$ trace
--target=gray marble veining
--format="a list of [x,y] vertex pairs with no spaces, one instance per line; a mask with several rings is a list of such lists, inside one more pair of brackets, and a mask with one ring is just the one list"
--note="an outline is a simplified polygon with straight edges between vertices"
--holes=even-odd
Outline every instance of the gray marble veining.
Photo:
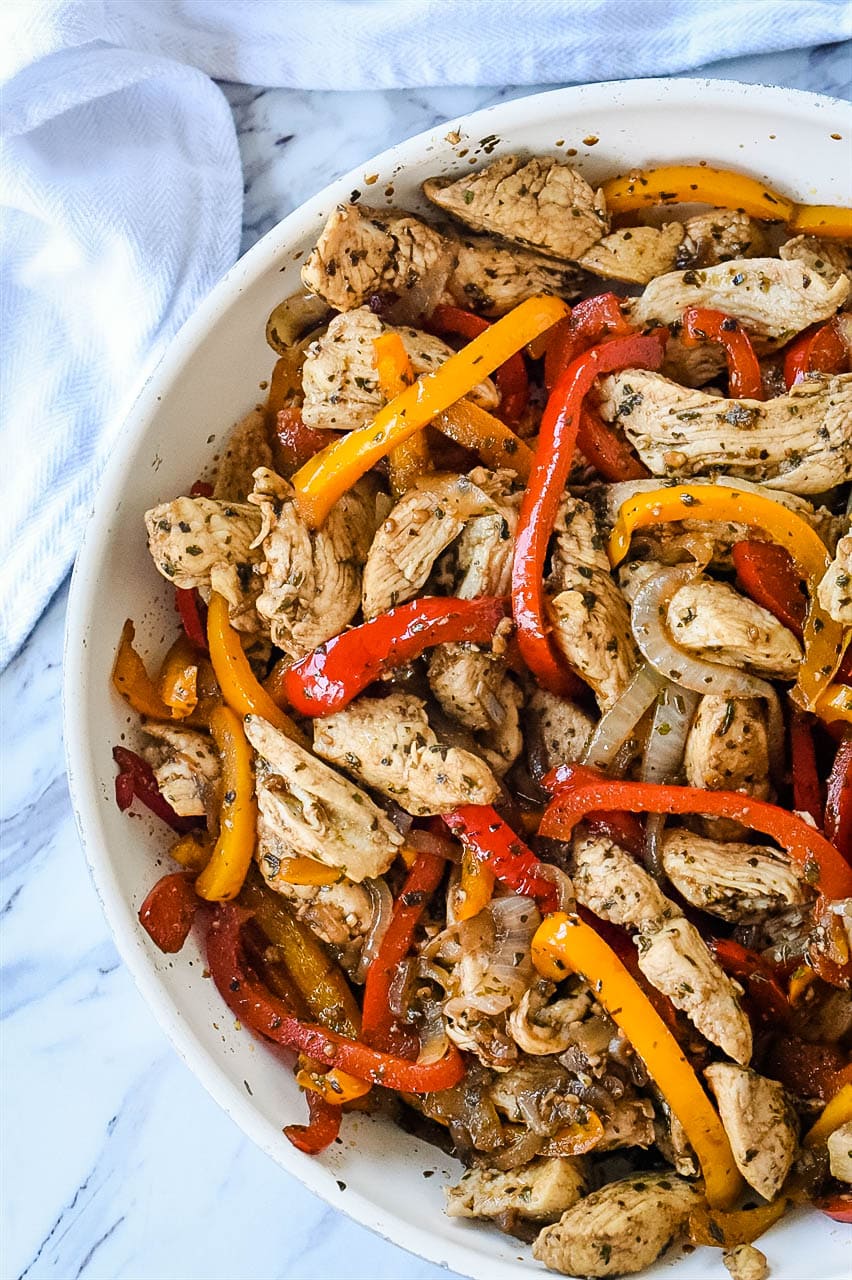
[[[379,1239],[320,1202],[248,1142],[174,1055],[117,958],[79,850],[64,777],[60,714],[62,638],[67,588],[60,590],[25,647],[0,679],[3,760],[0,906],[2,950],[2,1276],[71,1280],[279,1280],[446,1280],[448,1273]],[[326,182],[404,137],[498,100],[534,92],[534,86],[353,93],[311,93],[224,85],[238,125],[245,175],[244,249]],[[848,44],[716,64],[700,73],[850,96],[852,49]]]

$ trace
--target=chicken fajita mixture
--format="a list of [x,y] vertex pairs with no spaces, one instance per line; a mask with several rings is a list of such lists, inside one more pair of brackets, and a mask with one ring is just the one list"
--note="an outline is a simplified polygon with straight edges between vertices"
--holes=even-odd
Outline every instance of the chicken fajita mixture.
[[852,465],[852,218],[848,209],[796,205],[749,176],[688,165],[612,178],[596,190],[563,159],[509,156],[424,186],[428,215],[351,203],[335,209],[301,269],[304,292],[275,308],[266,333],[277,354],[267,402],[236,426],[211,475],[145,514],[152,562],[174,591],[181,632],[152,676],[125,625],[112,680],[139,717],[138,752],[116,746],[118,806],[140,803],[175,830],[174,870],[152,887],[139,920],[162,951],[178,952],[195,926],[220,996],[245,1029],[291,1050],[310,1118],[284,1131],[302,1152],[322,1153],[353,1109],[382,1112],[458,1157],[466,1170],[445,1195],[451,1217],[483,1219],[531,1244],[534,1260],[569,1276],[638,1273],[675,1241],[721,1249],[733,1277],[758,1280],[768,1272],[755,1240],[794,1206],[809,1203],[839,1222],[852,1222],[852,547],[848,506]]

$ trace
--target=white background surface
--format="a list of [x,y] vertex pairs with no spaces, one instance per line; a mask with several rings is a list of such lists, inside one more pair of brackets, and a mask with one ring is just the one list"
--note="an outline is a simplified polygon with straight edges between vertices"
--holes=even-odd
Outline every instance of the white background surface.
[[[68,801],[60,733],[60,664],[65,592],[60,593],[24,650],[0,679],[3,724],[2,970],[2,1087],[0,1276],[102,1280],[356,1280],[436,1280],[449,1274],[380,1240],[321,1203],[246,1141],[173,1054],[118,961],[80,854]],[[403,137],[496,100],[531,92],[534,88],[429,90],[342,94],[225,87],[236,117],[246,176],[244,249],[327,181]],[[780,84],[848,97],[852,51],[849,45],[743,60],[706,69],[705,73]]]

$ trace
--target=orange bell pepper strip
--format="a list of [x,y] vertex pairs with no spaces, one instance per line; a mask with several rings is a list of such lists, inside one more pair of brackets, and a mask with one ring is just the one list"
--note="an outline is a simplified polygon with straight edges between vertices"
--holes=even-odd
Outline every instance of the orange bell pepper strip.
[[621,562],[629,549],[631,534],[637,528],[683,520],[711,520],[744,524],[760,530],[789,551],[807,581],[809,604],[803,632],[805,656],[800,668],[793,696],[806,710],[818,711],[818,701],[827,688],[839,664],[845,647],[843,628],[822,609],[817,596],[818,584],[832,561],[828,550],[816,531],[793,511],[766,496],[717,484],[686,484],[643,492],[622,503],[609,543],[609,558],[614,568]]
[[805,1135],[802,1141],[803,1146],[810,1148],[824,1146],[831,1135],[837,1129],[852,1120],[852,1084],[845,1084],[828,1102],[818,1118]]
[[794,216],[794,203],[752,177],[732,171],[698,165],[674,165],[637,171],[608,180],[602,186],[607,208],[611,214],[627,213],[657,205],[702,202],[722,208],[739,209],[759,219],[787,222]]
[[351,432],[307,462],[293,478],[297,504],[304,519],[313,528],[320,526],[334,503],[381,458],[471,391],[474,387],[532,339],[554,324],[568,312],[567,304],[553,297],[537,296],[524,301],[434,370],[425,374],[382,409],[370,423]]
[[277,869],[277,877],[291,884],[321,886],[339,883],[344,877],[344,873],[337,868],[324,865],[308,857],[297,856],[289,858],[282,858]]
[[711,1211],[703,1206],[693,1210],[689,1217],[687,1227],[687,1239],[690,1244],[727,1249],[743,1244],[749,1244],[758,1238],[783,1217],[792,1204],[792,1200],[783,1194],[773,1201],[755,1208],[735,1210],[727,1212]]
[[142,659],[133,646],[136,631],[133,622],[128,619],[123,627],[112,674],[113,686],[136,712],[148,718],[167,721],[176,718],[175,710],[164,701],[156,685],[149,676]]
[[291,718],[279,707],[255,677],[242,646],[240,635],[230,624],[228,604],[225,598],[214,592],[208,605],[208,642],[212,665],[226,704],[241,717],[251,714],[261,717],[300,745],[307,745],[306,737]]
[[545,918],[532,939],[532,961],[539,973],[557,983],[571,973],[580,973],[594,990],[598,1001],[625,1034],[682,1126],[698,1158],[704,1178],[707,1201],[715,1208],[726,1208],[734,1203],[743,1185],[732,1154],[727,1135],[712,1104],[674,1037],[617,956],[595,930],[576,916],[560,912]]
[[432,425],[454,442],[466,448],[477,451],[486,464],[495,469],[506,467],[515,471],[522,481],[529,478],[533,460],[533,453],[529,446],[500,420],[469,400],[462,399],[437,416],[433,421]]
[[[374,341],[379,388],[388,401],[393,399],[414,383],[415,377],[412,366],[403,342],[397,332],[386,332]],[[423,430],[416,433],[393,449],[388,456],[390,485],[393,495],[399,499],[409,488],[418,477],[432,469],[429,451]]]
[[852,209],[844,207],[801,205],[796,207],[787,224],[789,231],[794,234],[802,234],[827,239],[838,239],[845,240],[852,239]]
[[485,862],[476,856],[471,847],[466,845],[462,853],[457,901],[455,912],[456,920],[463,921],[470,919],[477,915],[491,900],[495,881],[494,874]]
[[179,839],[169,850],[169,856],[186,870],[197,873],[201,871],[209,861],[214,843],[210,837],[188,832]]
[[852,868],[824,836],[799,817],[775,805],[738,792],[702,790],[698,788],[608,779],[581,765],[558,766],[559,787],[544,816],[539,831],[540,835],[561,840],[569,839],[574,828],[587,814],[609,809],[637,813],[694,814],[732,818],[774,839],[803,870],[806,881],[830,899],[840,899],[852,895]]
[[165,656],[158,679],[158,691],[162,700],[171,709],[173,717],[182,718],[192,714],[198,704],[198,651],[185,634],[178,637]]
[[221,789],[222,793],[219,835],[208,863],[195,882],[196,894],[209,901],[223,901],[233,899],[239,894],[252,860],[256,842],[257,807],[254,794],[254,779],[252,753],[244,732],[241,720],[229,706],[214,708],[210,716],[210,730],[222,762]]
[[559,1129],[547,1142],[539,1154],[545,1157],[557,1156],[564,1157],[580,1155],[592,1150],[601,1143],[605,1133],[604,1125],[597,1113],[591,1110],[586,1112],[585,1118]]

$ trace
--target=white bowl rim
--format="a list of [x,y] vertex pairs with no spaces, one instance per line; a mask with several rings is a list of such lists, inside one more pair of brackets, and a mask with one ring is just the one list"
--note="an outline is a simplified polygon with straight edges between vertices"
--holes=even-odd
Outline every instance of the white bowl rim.
[[458,123],[477,137],[496,114],[503,129],[510,128],[516,114],[527,114],[531,100],[560,103],[566,110],[602,107],[614,91],[625,109],[644,106],[664,86],[670,106],[688,108],[700,96],[703,104],[729,103],[747,91],[761,106],[806,116],[830,109],[848,110],[840,99],[800,90],[729,80],[663,77],[570,86],[522,96],[450,118],[363,161],[282,219],[237,261],[187,319],[140,390],[124,422],[100,482],[73,571],[68,603],[63,660],[63,727],[70,796],[77,829],[96,892],[118,950],[138,990],[178,1054],[216,1102],[255,1144],[330,1206],[419,1257],[471,1277],[482,1276],[485,1261],[491,1280],[518,1280],[518,1265],[491,1258],[463,1242],[439,1241],[426,1229],[411,1225],[351,1186],[343,1203],[334,1173],[300,1151],[271,1146],[265,1121],[180,1016],[179,1007],[167,993],[139,941],[136,918],[111,872],[109,848],[100,828],[99,811],[103,804],[89,764],[87,717],[76,713],[86,703],[86,663],[74,660],[83,654],[87,621],[98,608],[97,583],[89,570],[100,552],[100,533],[121,494],[129,461],[156,410],[158,394],[231,302],[267,270],[273,245],[280,250],[317,225],[317,216],[361,185],[367,166],[383,171],[408,163],[408,152],[421,154],[428,145],[444,148],[447,125]]

